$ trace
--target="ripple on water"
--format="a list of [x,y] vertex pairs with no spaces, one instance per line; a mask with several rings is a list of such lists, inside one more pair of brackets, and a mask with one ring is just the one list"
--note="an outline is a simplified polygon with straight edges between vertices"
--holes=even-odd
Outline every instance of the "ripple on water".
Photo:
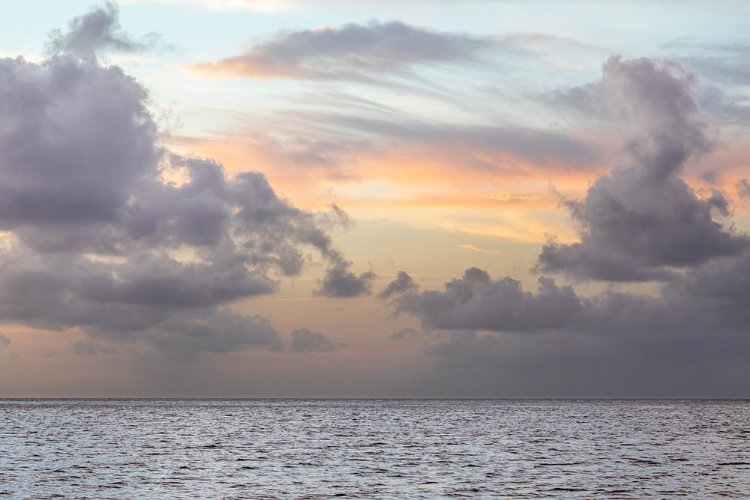
[[21,498],[261,498],[432,498],[437,497],[550,498],[750,497],[750,402],[626,401],[256,400],[134,400],[130,401],[74,400],[0,400],[0,497]]

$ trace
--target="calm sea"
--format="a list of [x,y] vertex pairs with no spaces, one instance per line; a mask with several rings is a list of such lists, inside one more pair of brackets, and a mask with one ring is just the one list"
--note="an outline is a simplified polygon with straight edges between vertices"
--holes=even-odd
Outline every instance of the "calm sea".
[[750,498],[750,401],[563,401],[529,400],[468,401],[450,400],[0,400],[0,495],[12,498],[150,498],[445,498],[449,497],[494,498]]

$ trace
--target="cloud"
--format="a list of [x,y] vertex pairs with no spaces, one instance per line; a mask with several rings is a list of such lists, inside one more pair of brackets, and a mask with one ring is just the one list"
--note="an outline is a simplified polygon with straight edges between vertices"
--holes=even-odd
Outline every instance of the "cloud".
[[10,343],[10,339],[8,339],[8,337],[1,333],[0,334],[0,347],[7,347]]
[[750,199],[750,182],[746,179],[741,179],[735,183],[735,187],[736,191],[740,198],[746,199]]
[[432,343],[426,352],[431,362],[431,378],[421,389],[437,397],[554,398],[742,398],[748,391],[748,371],[740,353],[747,352],[748,345],[739,338],[713,340],[707,337],[632,338],[575,336],[553,332],[537,335],[488,335],[475,332],[454,332]]
[[393,333],[390,337],[393,340],[400,340],[404,339],[418,336],[419,332],[412,328],[404,328]]
[[422,155],[438,155],[443,158],[452,155],[463,164],[470,164],[480,158],[485,169],[490,162],[495,169],[502,165],[506,168],[510,158],[516,158],[533,163],[541,168],[554,166],[572,170],[590,169],[601,157],[598,146],[592,142],[579,139],[569,134],[521,126],[491,125],[469,125],[416,120],[411,118],[382,119],[371,117],[329,113],[318,115],[318,121],[347,130],[349,134],[354,131],[401,143],[408,142],[412,148],[422,149]]
[[156,4],[179,5],[204,8],[210,10],[225,11],[240,10],[263,11],[275,11],[284,9],[294,3],[292,0],[120,0],[125,5],[132,4],[151,3]]
[[191,66],[194,70],[209,74],[221,74],[235,77],[349,80],[373,82],[384,73],[402,72],[411,66],[425,63],[474,61],[481,51],[494,45],[490,39],[455,33],[443,33],[415,27],[397,21],[384,23],[372,21],[367,24],[348,24],[339,28],[327,27],[280,33],[271,39],[258,42],[246,53],[214,62],[201,63]]
[[[293,172],[293,182],[302,183],[307,179],[320,182],[322,174],[335,181],[369,179],[379,175],[394,181],[388,170],[403,170],[393,164],[408,162],[413,165],[400,175],[415,178],[420,169],[430,170],[429,176],[443,169],[463,172],[468,168],[491,175],[527,177],[530,169],[592,170],[600,167],[603,149],[601,140],[559,129],[510,122],[507,115],[495,115],[477,122],[455,121],[455,112],[420,118],[396,105],[385,105],[351,93],[356,88],[348,90],[305,92],[296,98],[284,95],[284,110],[243,116],[244,125],[229,132],[232,141],[220,142],[200,139],[191,142],[219,154],[240,156],[239,148],[274,167],[275,172],[286,170]],[[402,99],[424,101],[425,109],[436,109],[434,105],[455,107],[458,113],[488,114],[488,108],[472,109],[471,99],[462,94],[480,89],[452,88],[455,80],[449,75],[439,84],[432,74],[419,76],[416,62],[392,72],[350,66],[350,54],[330,55],[331,64],[346,66],[357,78],[376,79],[394,91],[379,96],[400,103]],[[493,55],[524,55],[522,44],[541,38],[546,40],[555,38],[536,34],[521,34],[491,39]],[[288,33],[255,43],[256,48],[287,40]],[[410,45],[405,42],[392,50],[405,50]],[[484,66],[468,65],[461,70],[475,70]],[[379,168],[363,170],[377,160]],[[442,70],[430,62],[430,72]],[[387,59],[397,65],[401,59],[395,57]],[[373,35],[384,36],[381,30],[374,30]],[[300,50],[314,50],[307,43]],[[489,107],[502,106],[498,100]],[[319,30],[306,30],[316,35]],[[332,31],[343,31],[343,26]]]
[[71,348],[74,353],[84,355],[95,355],[100,353],[101,351],[97,343],[87,340],[82,340],[80,341],[76,341],[71,344]]
[[[747,328],[750,318],[750,253],[746,236],[716,220],[729,215],[729,200],[718,189],[699,195],[681,177],[687,162],[710,152],[715,144],[712,132],[701,119],[692,76],[673,63],[658,63],[645,59],[626,61],[616,57],[606,61],[602,81],[583,87],[564,105],[588,114],[611,119],[635,132],[625,148],[626,158],[609,173],[598,177],[583,200],[561,200],[578,227],[581,240],[571,245],[548,242],[538,257],[537,271],[562,272],[577,280],[640,281],[657,280],[653,288],[629,287],[622,289],[614,282],[606,290],[560,285],[550,277],[540,276],[536,291],[526,291],[520,282],[510,277],[491,278],[483,269],[471,268],[439,290],[409,290],[392,301],[397,312],[418,318],[428,335],[426,351],[435,362],[431,388],[445,394],[548,397],[563,394],[570,396],[674,397],[741,396],[750,390],[746,357],[750,344]],[[740,180],[735,187],[741,196],[748,184]]]
[[[747,326],[750,316],[750,253],[739,257],[720,259],[691,269],[673,281],[664,284],[655,295],[621,292],[613,290],[582,296],[569,286],[559,287],[549,278],[540,278],[537,292],[526,292],[518,282],[508,277],[493,279],[485,272],[474,268],[467,270],[462,278],[447,282],[443,291],[412,292],[399,298],[396,303],[399,311],[419,318],[434,340],[426,352],[440,360],[440,367],[467,384],[477,382],[485,395],[497,390],[483,376],[501,377],[496,382],[507,389],[536,391],[545,386],[555,394],[608,395],[616,389],[628,396],[650,394],[663,396],[671,391],[687,395],[710,394],[705,387],[736,396],[748,389],[744,354],[750,347]],[[506,385],[502,377],[521,377],[531,378]],[[638,370],[658,378],[642,377]],[[578,390],[572,381],[583,384]],[[666,381],[657,377],[677,378]]]
[[357,275],[349,270],[351,263],[343,262],[328,269],[319,289],[315,293],[319,295],[332,298],[351,298],[370,294],[372,283],[376,277],[375,272],[369,271]]
[[[178,5],[205,8],[209,10],[228,11],[241,11],[245,10],[256,11],[272,11],[286,10],[306,3],[301,0],[120,0],[124,4],[146,4],[150,3],[157,4]],[[351,5],[355,3],[366,4],[370,0],[324,0],[319,2],[315,6],[322,4],[337,5]],[[427,2],[437,4],[448,4],[455,3],[459,0],[426,0]],[[481,2],[494,0],[461,0],[461,4],[471,1]],[[400,0],[385,0],[385,2],[392,3],[396,3]],[[377,3],[382,4],[383,0]]]
[[400,294],[407,291],[416,289],[417,285],[407,273],[403,271],[399,271],[395,280],[389,283],[383,291],[379,295],[379,299],[384,300],[388,299],[395,295]]
[[720,83],[732,84],[742,86],[750,79],[750,71],[744,62],[746,59],[747,55],[743,53],[736,53],[725,56],[693,56],[680,58],[681,62],[695,71]]
[[307,328],[302,328],[291,332],[292,339],[289,345],[289,349],[293,352],[302,353],[327,352],[337,350],[333,342],[321,333],[312,331]]
[[461,248],[468,251],[478,253],[483,253],[502,254],[502,252],[494,250],[481,248],[471,244],[464,244],[460,245],[460,249]]
[[456,330],[460,329],[520,332],[533,332],[570,326],[580,313],[583,306],[581,300],[570,286],[558,287],[553,280],[543,277],[539,279],[539,288],[537,294],[525,292],[519,282],[508,277],[493,281],[485,271],[475,268],[466,269],[463,276],[445,284],[445,291],[426,291],[419,293],[412,292],[401,296],[396,301],[398,311],[412,314],[421,318],[423,326],[428,329]]
[[191,357],[196,353],[207,352],[220,354],[257,347],[263,347],[273,350],[280,350],[283,345],[278,333],[267,319],[256,315],[251,317],[224,310],[214,310],[207,313],[197,315],[187,312],[172,315],[159,326],[159,330],[150,332],[153,336],[152,342],[163,351],[174,357]]
[[726,213],[726,200],[718,192],[707,199],[700,199],[695,192],[680,176],[688,160],[712,150],[713,139],[700,116],[694,93],[694,78],[674,63],[659,64],[647,59],[625,61],[618,57],[611,57],[604,66],[602,80],[585,88],[586,98],[577,97],[571,104],[585,110],[606,110],[614,116],[624,115],[640,133],[630,140],[626,148],[627,158],[607,175],[600,176],[589,189],[585,198],[579,201],[562,200],[579,228],[581,242],[568,245],[549,242],[539,256],[538,269],[544,272],[563,272],[573,277],[618,281],[647,281],[673,278],[677,269],[698,264],[714,257],[740,255],[747,246],[748,238],[734,233],[714,218],[713,212]]
[[714,43],[706,42],[690,37],[686,37],[660,45],[660,48],[673,51],[674,56],[685,66],[707,78],[711,79],[720,84],[744,86],[750,77],[750,73],[745,62],[750,52],[750,45],[745,41],[722,43]]
[[151,33],[138,41],[122,30],[119,21],[117,4],[108,1],[104,3],[102,7],[93,8],[89,13],[72,19],[68,26],[68,31],[55,30],[50,35],[49,47],[55,53],[64,53],[87,59],[95,58],[97,50],[113,50],[119,52],[139,52],[154,47],[160,40],[158,35]]
[[[51,330],[81,328],[92,338],[121,342],[144,342],[171,355],[185,357],[202,352],[221,353],[254,347],[281,348],[279,334],[264,318],[240,315],[230,308],[239,300],[273,293],[283,277],[300,275],[309,256],[314,253],[347,280],[345,258],[333,245],[329,229],[347,224],[346,216],[337,206],[326,212],[305,211],[278,196],[261,172],[243,172],[229,179],[221,165],[210,159],[177,156],[159,145],[157,126],[147,108],[147,90],[116,66],[101,67],[90,52],[120,37],[114,6],[109,5],[73,22],[57,53],[39,65],[19,59],[0,59],[0,101],[4,103],[0,129],[0,229],[6,232],[0,272],[0,320]],[[79,32],[97,31],[89,24],[104,15],[97,37],[79,36]]]
[[722,124],[732,124],[730,123],[744,124],[750,122],[750,99],[744,96],[731,95],[715,86],[706,86],[699,89],[697,96],[701,106],[701,109],[720,119]]

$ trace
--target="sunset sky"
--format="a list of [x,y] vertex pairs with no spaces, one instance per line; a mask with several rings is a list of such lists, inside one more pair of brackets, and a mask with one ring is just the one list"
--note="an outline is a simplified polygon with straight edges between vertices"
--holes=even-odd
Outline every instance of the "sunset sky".
[[0,40],[0,397],[750,397],[750,36],[750,7],[746,2],[439,0],[124,0],[119,2],[28,0],[3,6]]

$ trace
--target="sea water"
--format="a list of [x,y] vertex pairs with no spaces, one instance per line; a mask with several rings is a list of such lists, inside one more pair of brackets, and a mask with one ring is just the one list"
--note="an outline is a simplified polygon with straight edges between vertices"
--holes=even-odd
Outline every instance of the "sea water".
[[95,499],[166,498],[483,498],[750,498],[750,401],[588,401],[552,400],[0,400],[0,496],[15,498],[88,498]]

